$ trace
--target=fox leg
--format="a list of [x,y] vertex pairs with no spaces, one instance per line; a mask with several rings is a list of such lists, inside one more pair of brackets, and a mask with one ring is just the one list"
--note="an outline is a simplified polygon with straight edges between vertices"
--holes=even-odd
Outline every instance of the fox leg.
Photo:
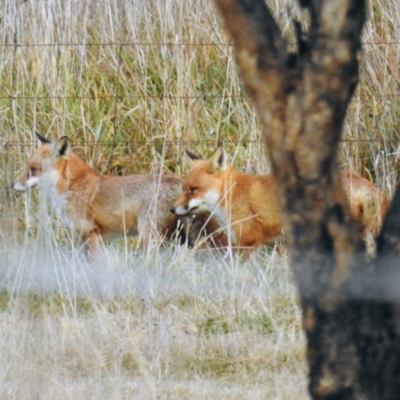
[[147,215],[143,216],[145,217],[139,216],[138,223],[138,240],[140,248],[145,249],[147,248],[150,242],[150,237],[151,221],[150,221],[148,216]]
[[99,245],[99,235],[96,231],[92,231],[82,236],[82,238],[85,242],[85,251],[88,256],[93,257],[96,253],[97,249]]
[[255,249],[255,247],[251,247],[247,248],[235,250],[236,253],[239,254],[241,260],[245,261],[250,259],[251,255],[254,253]]

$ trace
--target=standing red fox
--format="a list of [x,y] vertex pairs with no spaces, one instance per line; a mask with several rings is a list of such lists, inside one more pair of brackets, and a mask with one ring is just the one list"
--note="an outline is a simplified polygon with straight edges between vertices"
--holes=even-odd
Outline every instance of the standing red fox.
[[[24,192],[31,189],[38,188],[47,190],[54,207],[66,225],[74,229],[86,243],[86,248],[91,254],[96,250],[100,237],[107,238],[125,235],[139,235],[140,244],[144,246],[149,243],[153,225],[159,236],[169,239],[176,235],[181,218],[170,213],[169,209],[181,193],[182,179],[164,175],[159,176],[145,175],[119,176],[115,175],[100,175],[89,166],[77,155],[71,151],[68,138],[64,136],[53,143],[37,133],[38,139],[43,143],[28,160],[24,172],[11,184],[14,190]],[[196,229],[202,228],[197,224]]]
[[[240,171],[226,164],[226,154],[222,148],[218,148],[209,160],[203,160],[191,153],[186,152],[193,161],[193,165],[183,183],[183,193],[171,209],[172,214],[181,216],[205,212],[211,213],[221,227],[225,226],[232,245],[247,248],[253,248],[274,238],[282,232],[282,216],[277,195],[278,191],[277,182],[272,174],[255,176]],[[349,171],[342,171],[342,176],[345,192],[349,199],[351,212],[354,219],[359,226],[363,234],[370,232],[374,235],[378,233],[389,204],[387,197],[368,181],[360,176]]]

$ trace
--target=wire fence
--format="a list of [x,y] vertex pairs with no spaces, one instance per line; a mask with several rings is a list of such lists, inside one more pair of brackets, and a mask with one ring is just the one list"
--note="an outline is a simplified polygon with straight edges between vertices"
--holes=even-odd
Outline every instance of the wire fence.
[[[205,100],[209,99],[222,100],[234,100],[247,101],[249,97],[245,94],[210,93],[206,92],[197,94],[181,95],[162,93],[154,95],[150,93],[136,94],[120,93],[120,78],[123,73],[121,53],[122,49],[130,47],[164,47],[199,48],[212,47],[226,49],[232,49],[233,45],[229,43],[195,43],[185,42],[181,43],[167,42],[150,43],[146,42],[127,42],[77,43],[0,43],[0,49],[14,49],[13,71],[17,68],[15,64],[16,53],[22,48],[72,48],[76,47],[99,48],[113,47],[117,49],[117,68],[115,72],[116,82],[114,93],[106,95],[97,93],[97,94],[82,95],[76,94],[71,95],[67,94],[26,95],[19,93],[16,89],[16,80],[13,78],[9,88],[0,93],[0,101],[8,101],[13,104],[23,101],[30,101],[35,102],[57,100],[61,101],[110,100],[113,104],[116,111],[118,103],[127,99],[137,100],[139,102],[153,100]],[[151,145],[160,141],[167,145],[191,146],[200,145],[208,145],[229,143],[234,144],[232,140],[218,136],[214,139],[201,139],[167,138],[169,137],[125,140],[117,139],[116,132],[121,116],[113,119],[113,135],[111,140],[98,140],[72,141],[73,145],[85,146],[89,147],[96,146],[112,147],[111,158],[113,153],[113,148],[117,146],[142,146]],[[394,145],[400,143],[400,133],[398,138],[383,138],[377,137],[369,138],[343,139],[341,143],[354,144],[379,144],[386,143]],[[6,152],[12,148],[32,147],[37,145],[36,140],[20,140],[8,137],[0,144],[0,152]],[[396,87],[392,93],[358,93],[353,96],[354,100],[367,98],[378,99],[400,99],[400,91],[396,92]],[[367,41],[363,43],[364,48],[400,46],[400,41]],[[263,139],[246,138],[236,144],[263,144]],[[294,43],[288,44],[295,47]]]
[[[237,141],[233,139],[205,140],[200,139],[196,140],[175,139],[159,138],[155,139],[150,137],[148,140],[119,140],[113,141],[101,140],[97,141],[91,140],[87,140],[83,143],[79,141],[69,140],[72,145],[86,146],[90,147],[97,146],[105,146],[105,147],[114,145],[137,146],[150,145],[156,142],[161,142],[167,145],[191,146],[196,145],[211,145],[215,144],[219,145],[228,144],[240,145],[249,144],[259,144],[261,145],[266,143],[266,139],[245,139]],[[346,144],[377,143],[400,143],[400,139],[371,138],[373,139],[342,139],[340,143]],[[8,140],[3,142],[2,146],[5,151],[12,147],[37,147],[37,140]]]
[[[90,42],[82,43],[16,43],[1,43],[0,47],[51,47],[74,47],[78,46],[93,47],[118,46],[130,47],[131,46],[176,46],[183,47],[181,46],[202,47],[222,47],[233,48],[233,43],[225,43],[211,42],[213,43],[195,42],[158,42],[154,43],[150,42],[108,42],[88,43]],[[400,41],[363,41],[362,46],[396,45],[400,45]],[[288,46],[295,46],[295,42],[289,42]]]
[[[162,133],[158,135],[146,134],[144,138],[120,139],[117,135],[123,116],[118,107],[125,101],[130,101],[129,105],[154,102],[156,108],[162,101],[205,102],[227,102],[247,103],[250,97],[243,91],[233,93],[226,90],[226,85],[221,85],[221,91],[200,90],[194,87],[183,94],[164,90],[155,93],[148,91],[137,93],[121,90],[125,76],[123,52],[133,48],[180,49],[192,49],[196,51],[211,47],[221,52],[221,56],[218,61],[223,67],[232,56],[233,45],[229,43],[220,43],[128,42],[115,42],[90,43],[0,43],[0,52],[8,52],[9,56],[8,65],[10,78],[8,85],[0,80],[0,110],[4,110],[8,105],[12,114],[16,109],[20,113],[26,112],[26,108],[34,110],[36,106],[22,107],[18,108],[20,103],[35,104],[42,102],[59,102],[64,105],[68,102],[108,102],[115,115],[110,126],[111,138],[93,139],[85,136],[79,139],[71,137],[72,146],[89,149],[93,154],[97,148],[104,148],[103,153],[107,154],[107,160],[98,157],[104,166],[102,172],[108,172],[112,164],[114,155],[118,148],[128,149],[125,160],[134,159],[140,161],[146,147],[159,149],[179,147],[179,149],[210,148],[222,145],[234,150],[246,146],[265,146],[265,141],[261,135],[256,138],[243,135],[239,138],[225,137],[218,132],[211,138],[199,138],[171,137]],[[89,93],[78,90],[71,92],[62,89],[62,85],[56,90],[32,92],[25,92],[24,88],[18,87],[19,66],[17,60],[25,50],[34,48],[57,52],[66,49],[113,49],[113,55],[110,62],[115,79],[108,93],[97,92]],[[38,125],[25,126],[25,139],[17,138],[12,134],[0,134],[0,216],[4,222],[11,209],[21,211],[21,203],[17,208],[13,208],[20,198],[11,191],[10,183],[22,166],[22,160],[38,145],[33,133],[42,123],[33,117]],[[350,153],[357,149],[357,157],[363,158],[363,166],[382,160],[381,154],[398,156],[400,152],[400,132],[389,137],[378,137],[342,138],[341,145]],[[400,86],[387,86],[387,90],[369,92],[357,90],[352,100],[361,104],[366,101],[388,103],[397,101],[400,109]],[[395,47],[395,53],[400,54],[400,41],[375,41],[362,43],[366,52],[382,48],[384,52]],[[175,153],[169,155],[172,165],[181,162]],[[386,175],[387,167],[383,166],[376,174]],[[152,132],[152,127],[144,125],[145,133]],[[17,123],[13,129],[10,122],[6,128],[18,130]],[[68,119],[68,113],[56,117]],[[133,170],[128,168],[121,173]],[[294,49],[294,43],[288,43]],[[76,126],[80,121],[74,121]]]

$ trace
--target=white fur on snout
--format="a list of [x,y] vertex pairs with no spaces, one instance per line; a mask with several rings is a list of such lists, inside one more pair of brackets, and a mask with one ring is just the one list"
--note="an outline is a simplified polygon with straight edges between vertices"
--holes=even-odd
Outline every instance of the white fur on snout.
[[191,211],[204,212],[204,211],[213,212],[219,203],[219,193],[214,190],[209,190],[203,198],[194,198],[190,200],[188,204],[186,209],[186,213]]
[[187,207],[185,206],[179,206],[175,207],[174,213],[177,215],[181,215],[182,216],[188,214],[189,211]]
[[188,204],[188,210],[189,212],[195,209],[199,210],[197,211],[202,211],[202,206],[204,202],[204,199],[200,198],[194,198],[190,200]]
[[37,187],[40,181],[39,177],[30,177],[27,181],[23,182],[18,182],[18,181],[13,183],[13,189],[17,191],[24,192],[30,189],[33,189]]
[[13,182],[12,189],[20,192],[24,192],[29,189],[28,188],[25,183],[17,182]]

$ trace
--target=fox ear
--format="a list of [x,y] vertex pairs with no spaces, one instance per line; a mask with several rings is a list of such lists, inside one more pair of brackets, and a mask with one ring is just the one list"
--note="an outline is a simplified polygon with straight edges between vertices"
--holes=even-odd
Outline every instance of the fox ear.
[[188,150],[185,150],[186,153],[188,157],[192,160],[201,160],[201,157],[193,153]]
[[55,155],[56,157],[67,158],[70,150],[70,144],[69,140],[67,136],[63,136],[56,142],[55,151]]
[[51,141],[46,138],[36,131],[35,130],[35,134],[37,138],[38,138],[40,142],[46,144],[51,143]]
[[219,170],[224,170],[226,167],[226,155],[225,151],[222,147],[218,147],[215,151],[210,160],[210,161],[212,167],[212,171],[215,172]]

